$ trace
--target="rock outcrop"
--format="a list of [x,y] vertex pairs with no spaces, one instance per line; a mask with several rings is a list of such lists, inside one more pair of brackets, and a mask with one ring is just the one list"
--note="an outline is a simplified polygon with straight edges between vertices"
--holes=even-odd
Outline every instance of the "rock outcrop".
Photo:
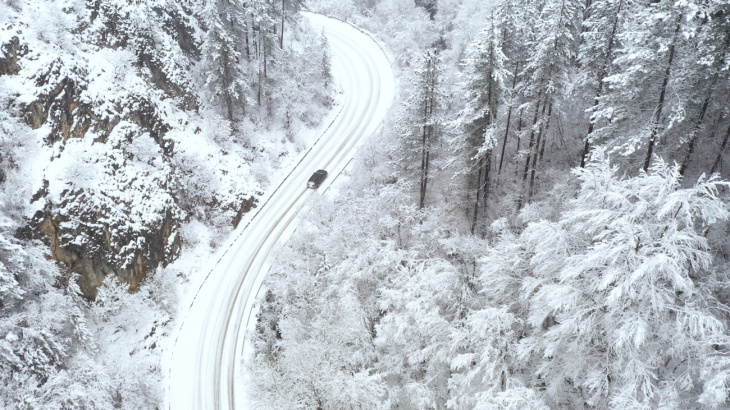
[[[180,206],[179,201],[192,201],[179,197],[186,181],[172,181],[177,178],[175,140],[167,136],[174,126],[169,109],[195,113],[199,108],[198,94],[189,77],[189,67],[201,58],[196,16],[182,5],[152,8],[146,22],[128,13],[136,11],[111,2],[95,1],[87,3],[90,21],[78,23],[76,38],[84,46],[64,44],[68,53],[47,58],[36,43],[19,34],[0,46],[0,76],[17,76],[34,89],[15,104],[16,113],[33,129],[43,133],[45,144],[55,151],[47,172],[57,163],[78,161],[93,182],[87,186],[65,176],[50,174],[31,200],[43,206],[19,233],[23,237],[41,239],[49,246],[49,256],[65,267],[67,272],[79,274],[79,285],[84,296],[92,300],[105,277],[111,275],[128,284],[131,291],[138,289],[145,277],[160,266],[164,266],[178,258],[182,244],[179,228],[189,216],[189,211]],[[211,207],[220,207],[234,225],[257,203],[254,197],[234,192],[231,199],[219,199],[212,193]],[[112,57],[108,61],[133,56],[126,66],[109,68],[96,62],[94,53]],[[64,158],[94,151],[96,157]],[[0,184],[4,182],[5,174],[0,168]],[[149,29],[140,29],[140,23]]]
[[24,56],[28,51],[27,45],[21,44],[18,37],[13,37],[10,41],[5,44],[0,45],[0,53],[3,53],[0,57],[0,75],[14,75],[19,73],[21,68],[18,62],[22,56]]

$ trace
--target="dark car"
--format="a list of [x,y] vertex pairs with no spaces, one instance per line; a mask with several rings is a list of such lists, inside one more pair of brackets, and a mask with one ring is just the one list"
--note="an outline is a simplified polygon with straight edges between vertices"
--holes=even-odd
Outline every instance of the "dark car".
[[323,170],[317,170],[310,178],[308,181],[307,186],[310,188],[314,188],[314,189],[318,188],[321,184],[326,178],[328,174],[327,171]]

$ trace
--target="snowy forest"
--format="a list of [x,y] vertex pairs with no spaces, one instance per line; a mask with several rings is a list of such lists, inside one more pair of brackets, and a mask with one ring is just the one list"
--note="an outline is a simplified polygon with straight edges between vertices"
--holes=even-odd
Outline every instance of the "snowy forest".
[[256,333],[255,394],[260,408],[536,409],[541,408],[727,408],[730,404],[730,305],[727,142],[730,135],[730,5],[724,1],[543,0],[461,1],[317,1],[308,5],[376,33],[390,49],[400,77],[399,101],[381,132],[364,146],[339,198],[319,200],[279,256],[267,281]]
[[308,10],[341,19],[369,32],[386,49],[398,78],[397,99],[377,134],[365,142],[333,195],[315,196],[287,244],[279,247],[259,299],[251,374],[252,409],[321,409],[730,408],[730,158],[730,4],[725,0],[155,0],[0,0],[0,407],[24,409],[155,409],[165,403],[161,359],[194,273],[209,270],[218,247],[311,142],[312,134],[339,103],[325,33],[313,30],[299,12]]

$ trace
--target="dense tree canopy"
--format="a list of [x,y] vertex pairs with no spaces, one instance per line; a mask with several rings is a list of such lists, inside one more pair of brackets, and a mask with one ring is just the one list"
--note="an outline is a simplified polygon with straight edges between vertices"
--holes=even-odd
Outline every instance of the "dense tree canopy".
[[[426,39],[410,27],[402,28],[412,36],[407,40],[392,37],[389,16],[381,13],[388,2],[318,2],[312,4],[373,29],[396,51],[403,43],[419,45],[397,62],[406,76],[417,66],[417,80],[429,63],[416,52],[439,54],[440,140],[416,139],[425,131],[424,81],[402,82],[401,98],[405,103],[368,147],[354,174],[359,175],[335,201],[320,201],[274,267],[257,330],[256,383],[263,403],[272,403],[274,389],[290,384],[311,393],[289,397],[289,406],[335,408],[338,397],[379,397],[353,407],[426,409],[559,408],[726,408],[730,402],[728,250],[728,170],[725,151],[730,134],[727,103],[730,8],[722,2],[626,1],[438,1],[422,24],[439,26],[439,38]],[[326,372],[329,383],[316,387],[304,383],[310,372]],[[424,198],[423,173],[407,172],[423,166],[423,152],[429,152],[428,189]],[[411,7],[400,5],[401,15],[419,16],[425,5],[418,1]],[[350,373],[335,376],[337,365]],[[315,395],[319,401],[297,400]]]

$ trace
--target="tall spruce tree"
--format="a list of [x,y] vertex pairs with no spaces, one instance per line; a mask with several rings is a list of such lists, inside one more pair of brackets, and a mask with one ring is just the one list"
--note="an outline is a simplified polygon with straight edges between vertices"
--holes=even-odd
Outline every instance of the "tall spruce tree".
[[399,128],[403,142],[406,161],[413,161],[418,165],[419,196],[418,205],[419,209],[423,209],[425,205],[430,173],[430,168],[433,147],[441,136],[443,119],[443,103],[444,97],[440,87],[441,61],[436,50],[429,50],[424,53],[420,67],[415,71],[415,76],[412,80],[410,95],[405,103],[406,113],[399,121]]
[[[589,70],[588,79],[596,81],[590,85],[595,87],[595,94],[589,114],[593,113],[597,107],[604,90],[604,80],[608,74],[616,45],[623,13],[626,12],[624,0],[593,1],[586,11],[588,16],[584,21],[584,29],[581,39],[581,46],[578,58],[585,70]],[[595,119],[591,114],[581,156],[580,167],[584,167],[590,148],[590,142],[595,124]]]
[[473,181],[473,208],[470,232],[474,233],[480,213],[486,211],[489,189],[491,164],[493,151],[497,144],[495,133],[497,116],[506,91],[505,83],[510,74],[505,67],[506,58],[502,50],[503,40],[501,31],[497,26],[493,12],[488,26],[479,33],[466,50],[466,54],[462,63],[464,67],[462,88],[467,101],[455,122],[459,136],[453,140],[453,148],[465,163],[467,172]]
[[[677,73],[682,79],[678,92],[687,105],[684,127],[675,127],[674,133],[679,135],[675,144],[679,152],[676,156],[680,161],[680,172],[683,176],[690,165],[690,160],[702,137],[709,137],[713,131],[710,119],[715,119],[716,123],[721,123],[723,109],[730,103],[730,16],[730,5],[711,2],[691,15],[687,30],[691,40],[690,46],[682,53]],[[695,169],[705,171],[710,169],[710,164],[698,164]]]
[[[528,46],[532,51],[522,74],[524,78],[519,89],[533,107],[528,150],[522,177],[522,187],[517,206],[519,210],[524,202],[530,202],[533,194],[538,160],[548,137],[548,131],[554,106],[560,104],[559,97],[564,85],[565,73],[576,57],[584,3],[573,0],[552,0],[542,4],[532,4],[530,22],[535,28],[535,38]],[[529,188],[524,195],[529,175]]]
[[[502,136],[502,140],[498,170],[500,176],[505,161],[506,149],[509,140],[512,118],[515,109],[519,104],[519,95],[517,91],[519,74],[527,59],[527,49],[522,44],[530,33],[530,29],[522,24],[526,17],[524,11],[516,0],[504,0],[496,9],[498,21],[497,29],[501,31],[501,50],[505,56],[505,68],[510,69],[511,81],[509,88],[504,90],[504,99],[507,106],[507,113],[504,122],[504,132]],[[521,132],[520,126],[521,124],[522,110],[521,107],[517,127],[517,133]],[[509,78],[505,82],[510,83]],[[519,151],[519,143],[516,150]]]
[[229,121],[233,121],[238,112],[244,113],[249,87],[245,80],[246,72],[238,46],[242,45],[246,26],[242,7],[238,0],[218,0],[209,2],[205,10],[206,21],[208,28],[203,42],[202,51],[203,58],[209,70],[206,79],[206,84],[211,91],[214,105],[221,105],[221,100]]
[[614,151],[626,156],[629,162],[634,163],[641,157],[641,169],[648,171],[656,146],[656,142],[663,137],[667,120],[667,113],[673,111],[667,106],[674,102],[667,99],[668,90],[674,89],[677,51],[684,41],[682,29],[686,16],[684,6],[675,6],[673,2],[662,1],[633,4],[626,16],[625,27],[617,36],[618,45],[613,62],[616,72],[604,78],[606,91],[593,111],[592,121],[601,124],[588,139],[592,143],[607,144]]

